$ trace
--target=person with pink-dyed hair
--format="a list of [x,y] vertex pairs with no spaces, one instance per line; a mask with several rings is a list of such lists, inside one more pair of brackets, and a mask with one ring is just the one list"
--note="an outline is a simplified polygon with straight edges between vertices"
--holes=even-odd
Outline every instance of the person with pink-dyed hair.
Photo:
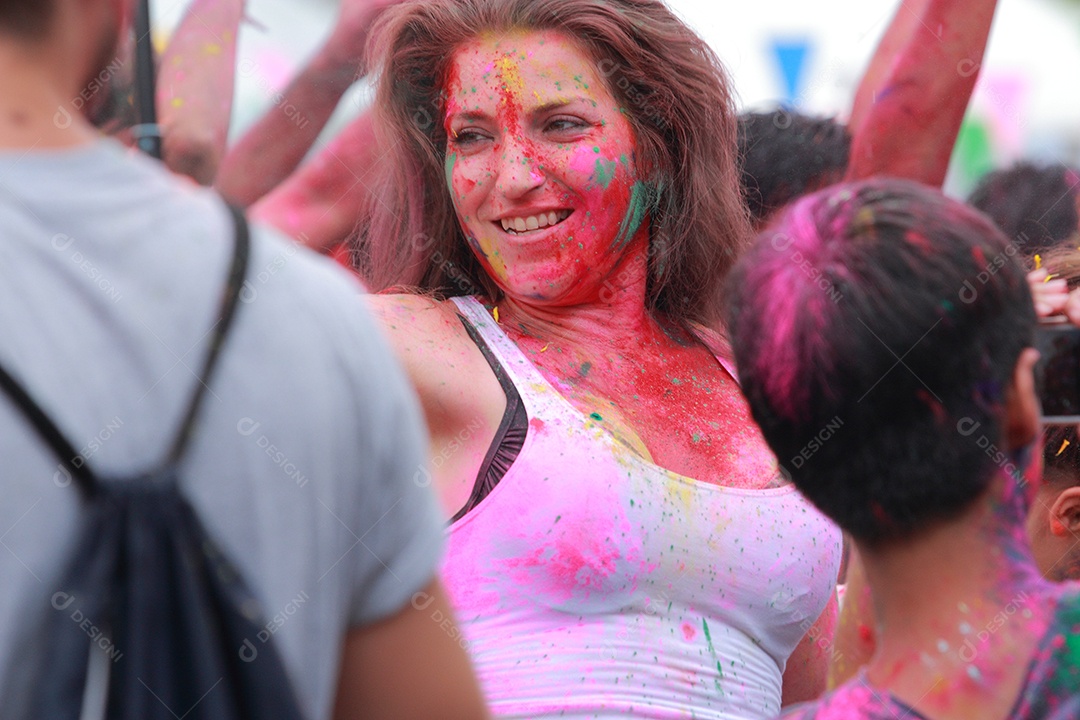
[[[842,720],[1009,718],[1016,720],[1063,720],[1080,716],[1080,588],[1044,579],[1025,530],[1029,510],[1040,495],[1040,416],[1034,381],[1035,309],[1016,250],[987,217],[931,188],[908,181],[882,179],[836,186],[799,200],[741,259],[731,278],[729,321],[743,391],[770,447],[787,464],[796,487],[853,538],[874,599],[879,633],[877,652],[857,675],[821,699],[790,710],[788,720]],[[839,301],[813,278],[823,278],[841,297]],[[838,426],[826,441],[819,442],[822,427]],[[790,262],[796,252],[805,264]]]

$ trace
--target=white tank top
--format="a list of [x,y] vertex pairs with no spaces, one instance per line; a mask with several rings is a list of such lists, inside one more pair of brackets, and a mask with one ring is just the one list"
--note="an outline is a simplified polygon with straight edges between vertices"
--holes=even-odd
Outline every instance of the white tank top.
[[449,528],[443,576],[492,712],[500,718],[670,718],[763,719],[780,712],[781,678],[788,657],[823,609],[835,585],[841,553],[841,532],[789,486],[759,490],[724,487],[679,475],[646,461],[560,395],[474,298],[457,298],[456,305],[482,337],[519,392],[530,422],[521,452],[497,486],[475,508]]

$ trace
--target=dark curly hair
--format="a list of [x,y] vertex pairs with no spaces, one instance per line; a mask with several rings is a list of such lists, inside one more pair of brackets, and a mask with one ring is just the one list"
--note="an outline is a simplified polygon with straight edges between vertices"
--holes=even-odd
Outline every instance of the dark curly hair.
[[989,173],[980,182],[969,198],[969,203],[989,216],[1028,259],[1078,237],[1078,221],[1077,198],[1080,194],[1080,173],[1070,168],[1059,165],[1040,166],[1029,162],[1019,162],[1010,168]]
[[845,125],[831,118],[809,116],[783,109],[773,111],[744,113],[738,118],[738,138],[742,185],[753,221],[759,227],[778,211],[797,198],[843,180],[850,157],[851,137]]
[[957,517],[982,495],[997,471],[1010,470],[1011,458],[995,445],[1003,433],[1005,395],[1021,351],[1034,343],[1035,311],[1017,250],[985,216],[933,189],[909,181],[878,179],[839,185],[799,200],[751,248],[732,272],[729,321],[742,388],[767,441],[802,493],[855,538],[872,546],[908,538],[936,523]]

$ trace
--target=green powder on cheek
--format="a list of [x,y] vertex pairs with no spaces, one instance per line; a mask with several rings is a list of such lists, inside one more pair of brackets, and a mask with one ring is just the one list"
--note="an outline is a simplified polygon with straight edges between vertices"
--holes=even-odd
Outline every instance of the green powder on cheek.
[[633,186],[629,206],[620,226],[619,230],[612,244],[613,249],[618,249],[630,242],[644,223],[647,214],[648,202],[648,195],[645,183],[638,181]]
[[445,163],[445,175],[448,189],[452,192],[452,174],[456,163],[457,157],[456,153],[450,153],[447,157]]
[[602,159],[597,159],[594,172],[595,178],[606,190],[614,178],[617,166],[615,162],[608,161],[606,162]]

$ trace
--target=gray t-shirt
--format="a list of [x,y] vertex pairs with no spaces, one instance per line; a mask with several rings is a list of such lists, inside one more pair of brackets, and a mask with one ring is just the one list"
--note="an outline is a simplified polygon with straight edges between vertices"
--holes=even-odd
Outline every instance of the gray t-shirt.
[[[308,718],[328,718],[336,689],[342,640],[348,627],[375,622],[403,608],[434,576],[442,541],[440,513],[420,471],[427,454],[417,402],[361,300],[362,287],[343,270],[272,233],[254,231],[248,281],[183,467],[182,487],[211,533],[240,568],[263,605],[268,624],[243,651],[258,651],[271,636],[280,649]],[[25,385],[98,475],[131,475],[159,464],[172,441],[207,348],[234,245],[231,221],[219,197],[167,173],[159,165],[107,140],[72,150],[0,153],[0,362]],[[0,394],[0,678],[10,680],[21,667],[19,642],[43,613],[58,612],[56,577],[70,552],[80,513],[80,498],[49,452],[4,395]],[[189,708],[171,708],[180,717]]]

